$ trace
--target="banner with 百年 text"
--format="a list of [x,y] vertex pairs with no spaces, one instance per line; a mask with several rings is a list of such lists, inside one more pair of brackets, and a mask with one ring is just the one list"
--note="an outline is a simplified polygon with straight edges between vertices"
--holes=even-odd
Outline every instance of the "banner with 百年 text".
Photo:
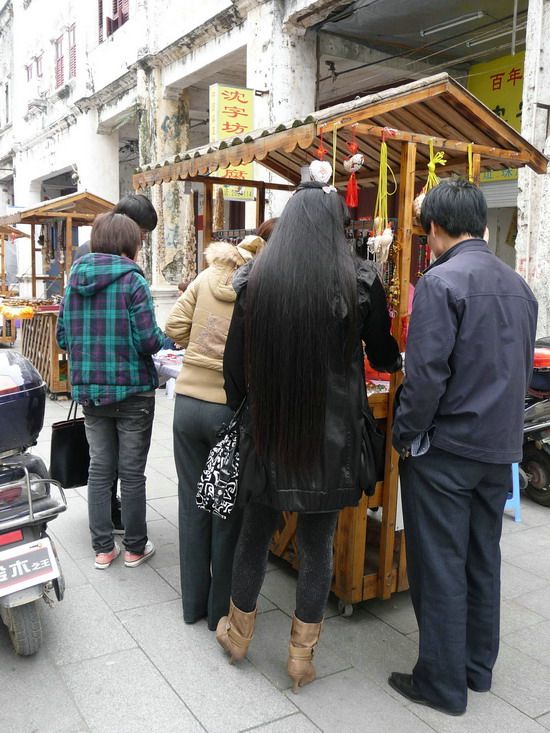
[[[472,93],[482,102],[517,131],[521,131],[522,100],[525,51],[514,55],[503,56],[487,62],[471,65],[468,75],[467,89]],[[497,181],[517,179],[517,169],[509,169],[482,172],[480,179],[482,183]]]

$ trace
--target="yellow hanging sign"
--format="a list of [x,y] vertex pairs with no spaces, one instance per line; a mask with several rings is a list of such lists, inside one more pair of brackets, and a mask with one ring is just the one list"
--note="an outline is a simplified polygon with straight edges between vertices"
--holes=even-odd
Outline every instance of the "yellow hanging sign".
[[[525,51],[514,55],[503,56],[488,62],[476,64],[470,67],[467,85],[468,90],[500,117],[519,132],[521,129],[522,99]],[[517,169],[506,169],[498,171],[486,171],[481,173],[480,182],[488,182],[517,179]]]
[[[244,140],[245,134],[253,129],[253,110],[254,90],[240,87],[232,87],[216,83],[209,87],[209,135],[211,143],[230,137],[238,137]],[[255,190],[238,184],[239,180],[253,180],[253,164],[248,164],[221,168],[211,176],[235,179],[235,185],[224,185],[224,199],[229,200],[255,200]]]

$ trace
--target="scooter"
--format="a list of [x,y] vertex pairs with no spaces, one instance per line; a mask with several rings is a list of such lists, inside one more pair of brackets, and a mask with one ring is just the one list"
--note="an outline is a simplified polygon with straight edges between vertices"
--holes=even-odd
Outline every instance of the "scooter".
[[46,384],[31,362],[12,350],[0,352],[0,617],[7,628],[16,653],[25,656],[35,654],[41,645],[42,635],[39,606],[42,600],[53,606],[52,592],[60,602],[64,596],[65,585],[54,543],[47,533],[47,524],[68,507],[63,490],[59,483],[50,479],[46,466],[40,457],[28,452],[28,448],[35,445],[44,420]]
[[523,456],[520,468],[520,486],[533,501],[544,506],[550,507],[550,338],[547,337],[536,341],[533,373],[525,403],[524,426]]

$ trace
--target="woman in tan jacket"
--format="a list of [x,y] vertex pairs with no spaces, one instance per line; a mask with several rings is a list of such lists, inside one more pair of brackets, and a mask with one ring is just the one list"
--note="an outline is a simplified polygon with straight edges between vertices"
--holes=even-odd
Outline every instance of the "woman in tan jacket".
[[176,399],[173,427],[175,461],[178,475],[180,570],[184,623],[193,623],[206,617],[209,629],[215,630],[219,619],[228,612],[233,555],[241,524],[241,512],[235,509],[230,518],[223,520],[198,509],[195,502],[197,484],[211,448],[217,442],[217,434],[223,424],[229,422],[233,413],[226,403],[223,374],[223,353],[236,295],[231,283],[236,270],[258,253],[265,243],[261,237],[246,237],[238,246],[223,242],[211,243],[205,254],[208,265],[189,286],[173,307],[166,323],[165,333],[186,349],[183,366],[176,382]]

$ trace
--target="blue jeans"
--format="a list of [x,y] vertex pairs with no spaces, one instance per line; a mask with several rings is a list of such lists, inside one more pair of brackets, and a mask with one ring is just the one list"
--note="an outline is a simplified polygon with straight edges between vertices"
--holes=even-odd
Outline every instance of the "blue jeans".
[[123,401],[106,405],[83,407],[86,433],[90,449],[90,461],[88,487],[89,524],[94,552],[110,552],[114,545],[111,515],[111,488],[118,471],[121,488],[122,520],[125,528],[124,547],[131,552],[141,554],[144,550],[147,539],[146,512],[146,478],[144,473],[151,439],[155,405],[155,398],[132,396]]

